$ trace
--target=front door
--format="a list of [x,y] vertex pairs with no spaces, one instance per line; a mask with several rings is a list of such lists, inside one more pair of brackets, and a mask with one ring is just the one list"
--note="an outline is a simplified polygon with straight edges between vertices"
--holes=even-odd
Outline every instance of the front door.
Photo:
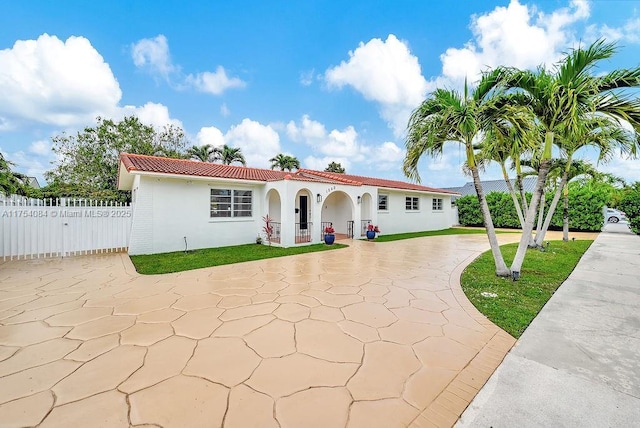
[[307,229],[308,208],[308,197],[306,196],[301,195],[299,201],[300,206],[299,213],[299,217],[300,229]]

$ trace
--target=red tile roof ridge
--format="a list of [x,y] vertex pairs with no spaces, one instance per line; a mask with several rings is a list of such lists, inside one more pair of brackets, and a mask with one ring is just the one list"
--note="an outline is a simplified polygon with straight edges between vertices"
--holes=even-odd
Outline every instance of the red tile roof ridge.
[[329,179],[347,184],[355,185],[360,187],[363,183],[363,182],[346,178],[345,179],[346,175],[342,174],[328,172],[326,171],[320,171],[305,169],[299,169],[296,173],[306,173],[311,175],[315,175],[320,177]]
[[120,159],[128,172],[135,170],[143,172],[150,172],[170,174],[199,176],[232,179],[238,179],[254,181],[276,181],[285,180],[287,175],[293,180],[313,182],[338,183],[357,186],[368,185],[376,187],[394,188],[404,190],[424,191],[451,194],[459,194],[454,191],[429,187],[400,181],[337,173],[307,169],[302,168],[294,172],[223,164],[197,161],[188,159],[181,159],[126,153],[120,153]]
[[[264,171],[284,179],[285,176],[291,172],[274,170],[263,168],[258,168],[235,165],[222,164],[211,162],[205,162],[188,159],[173,158],[149,155],[133,154],[122,152],[120,157],[128,171],[136,168],[129,158],[145,158],[149,160],[179,162],[192,165],[198,168],[204,165],[213,165],[227,169],[233,170],[250,171]],[[161,170],[156,172],[162,172]]]

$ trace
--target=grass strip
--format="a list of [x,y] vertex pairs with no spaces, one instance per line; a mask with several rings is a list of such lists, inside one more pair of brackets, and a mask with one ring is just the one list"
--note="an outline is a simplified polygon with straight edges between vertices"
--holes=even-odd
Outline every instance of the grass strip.
[[[509,278],[500,278],[495,275],[495,265],[490,251],[485,252],[467,267],[461,277],[462,288],[468,298],[476,308],[494,323],[514,337],[518,339],[557,289],[571,273],[582,256],[593,242],[592,240],[564,241],[551,241],[545,252],[535,249],[528,249],[519,280],[514,282]],[[514,257],[518,244],[514,243],[500,246],[506,262],[509,266]]]
[[[380,242],[387,242],[421,237],[436,236],[470,234],[487,234],[484,228],[473,229],[469,228],[450,228],[446,229],[431,231],[425,231],[384,235],[380,235],[375,238],[375,241]],[[518,230],[513,232],[501,231],[497,231],[497,233],[518,233],[521,231]]]
[[166,253],[147,255],[135,255],[130,257],[138,273],[147,275],[179,272],[196,269],[278,257],[337,249],[347,247],[347,245],[340,244],[327,245],[323,243],[306,246],[284,248],[272,246],[252,244],[204,249]]

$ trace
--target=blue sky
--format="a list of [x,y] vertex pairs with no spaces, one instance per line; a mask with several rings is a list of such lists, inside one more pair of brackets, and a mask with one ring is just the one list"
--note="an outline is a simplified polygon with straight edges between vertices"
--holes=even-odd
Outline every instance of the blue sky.
[[[406,120],[411,111],[436,86],[458,88],[467,76],[472,82],[486,66],[509,65],[530,69],[541,63],[551,64],[573,46],[603,37],[620,43],[619,55],[605,65],[612,68],[633,67],[640,63],[640,1],[440,1],[309,1],[305,2],[265,1],[163,1],[160,7],[150,7],[148,2],[24,1],[3,3],[0,23],[0,149],[20,170],[40,179],[55,158],[51,150],[51,137],[64,131],[70,133],[94,124],[96,115],[118,119],[135,113],[146,123],[160,127],[170,122],[184,127],[191,144],[225,144],[242,148],[250,166],[269,167],[268,159],[281,152],[298,157],[306,168],[323,169],[331,160],[343,163],[348,173],[404,180],[401,170]],[[461,171],[463,152],[452,143],[440,159],[422,159],[419,170],[424,184],[441,187],[458,186],[469,180]],[[631,181],[640,180],[640,161],[617,158],[601,168]],[[483,175],[487,179],[501,178],[496,168],[491,168]]]

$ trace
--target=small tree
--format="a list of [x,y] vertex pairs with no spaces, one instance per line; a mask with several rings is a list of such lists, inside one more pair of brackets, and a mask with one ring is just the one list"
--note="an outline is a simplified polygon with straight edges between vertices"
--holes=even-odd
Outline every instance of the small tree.
[[271,162],[271,169],[279,168],[282,172],[286,170],[291,171],[294,169],[300,169],[300,162],[297,158],[293,156],[287,155],[281,153],[268,160]]
[[63,133],[52,138],[54,152],[57,156],[53,169],[45,173],[46,180],[55,187],[81,188],[85,191],[99,192],[105,191],[117,194],[117,179],[120,153],[124,152],[136,154],[182,158],[186,143],[183,131],[179,127],[169,126],[159,133],[153,127],[143,124],[135,115],[118,122],[98,117],[96,127],[88,127],[74,135]]
[[215,162],[220,156],[220,149],[209,144],[206,144],[201,146],[193,146],[188,149],[186,153],[190,159],[197,160],[203,162]]
[[8,160],[0,152],[0,192],[7,196],[14,194],[25,195],[28,185],[28,180],[26,175],[13,171],[12,169],[15,165],[14,163]]
[[325,168],[324,172],[340,173],[344,174],[346,172],[344,167],[339,163],[332,161],[332,162],[328,164],[327,168]]
[[240,148],[234,148],[224,145],[221,150],[219,158],[223,164],[228,165],[232,164],[234,162],[240,163],[244,166],[246,166],[246,161],[242,152]]

